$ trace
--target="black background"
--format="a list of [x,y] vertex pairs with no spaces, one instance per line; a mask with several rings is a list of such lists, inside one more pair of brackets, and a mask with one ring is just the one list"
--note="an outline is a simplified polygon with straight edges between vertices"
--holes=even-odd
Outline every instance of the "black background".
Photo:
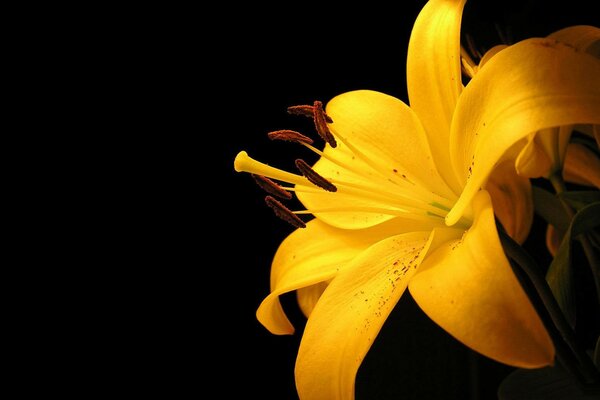
[[[392,5],[362,4],[328,11],[313,3],[300,3],[282,8],[238,7],[222,15],[217,30],[202,31],[201,43],[206,43],[212,55],[205,66],[215,70],[202,77],[198,98],[212,104],[200,107],[202,157],[217,158],[216,173],[202,174],[201,181],[213,178],[208,210],[202,211],[206,218],[215,216],[219,219],[204,250],[217,255],[214,261],[204,260],[199,268],[210,270],[210,276],[199,283],[201,293],[197,310],[192,306],[191,317],[210,339],[197,342],[201,356],[197,365],[209,365],[215,380],[207,384],[221,393],[217,398],[238,396],[261,399],[295,399],[294,362],[304,320],[295,306],[293,296],[284,296],[284,304],[297,328],[293,336],[273,336],[255,318],[255,310],[269,291],[269,271],[271,259],[279,243],[294,229],[275,217],[263,202],[264,195],[247,175],[233,172],[233,160],[237,151],[246,150],[253,158],[293,171],[293,159],[301,157],[314,162],[314,157],[302,148],[286,143],[271,143],[265,135],[268,131],[290,128],[313,134],[310,121],[286,115],[286,106],[329,100],[337,94],[356,89],[379,90],[407,101],[405,74],[406,50],[413,21],[426,1],[403,1]],[[357,399],[493,399],[499,382],[511,369],[470,352],[430,321],[406,293],[392,314],[359,371],[357,381]],[[576,24],[597,24],[588,1],[548,2],[530,0],[516,1],[493,1],[473,0],[467,4],[463,21],[463,33],[470,33],[482,50],[500,42],[494,24],[504,31],[511,30],[514,41],[532,36],[544,36],[559,28]],[[541,239],[543,225],[536,223],[534,238]],[[537,247],[541,260],[546,260],[542,247]],[[216,350],[217,358],[209,357]]]

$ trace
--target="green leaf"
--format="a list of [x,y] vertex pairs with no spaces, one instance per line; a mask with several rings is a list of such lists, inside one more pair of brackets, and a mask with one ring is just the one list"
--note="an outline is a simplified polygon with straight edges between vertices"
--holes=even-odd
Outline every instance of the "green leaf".
[[569,224],[569,219],[558,197],[551,193],[537,186],[532,186],[532,192],[535,210],[536,214],[540,216],[547,222],[556,228],[561,237],[568,228]]
[[582,135],[572,136],[571,141],[573,143],[577,143],[585,146],[592,151],[598,156],[600,156],[600,151],[594,139],[588,136],[584,135]]
[[589,204],[600,201],[600,191],[567,191],[559,194],[559,197],[565,201],[577,210],[579,210]]
[[598,249],[600,249],[600,232],[596,231],[588,232],[588,237],[589,237],[592,244],[592,245]]
[[590,393],[586,394],[579,385],[578,381],[557,364],[553,367],[548,367],[530,370],[524,369],[519,369],[508,375],[500,385],[498,391],[498,399],[503,400],[562,400],[566,399],[573,400],[591,400],[598,399],[598,394],[594,393]]
[[560,246],[550,266],[546,275],[546,279],[560,307],[569,323],[573,327],[575,323],[575,303],[574,294],[573,273],[571,267],[571,243],[574,238],[600,225],[600,202],[596,202],[583,207],[574,217],[564,236]]
[[546,280],[564,315],[571,327],[575,327],[575,322],[576,308],[574,294],[573,273],[570,267],[571,261],[571,236],[569,231],[565,235],[557,252],[546,274]]
[[581,209],[574,217],[573,221],[571,225],[571,234],[574,238],[580,234],[585,233],[599,226],[600,226],[600,201],[598,201],[588,205]]

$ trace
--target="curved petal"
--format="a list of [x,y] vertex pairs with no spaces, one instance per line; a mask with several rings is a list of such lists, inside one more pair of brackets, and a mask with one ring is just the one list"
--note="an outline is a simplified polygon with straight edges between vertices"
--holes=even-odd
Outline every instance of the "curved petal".
[[486,185],[486,189],[491,196],[494,212],[502,224],[507,233],[518,243],[523,243],[526,239],[530,231],[534,215],[534,210],[531,186],[529,179],[517,175],[513,162],[509,161],[505,161],[495,168]]
[[441,247],[428,257],[410,283],[409,289],[417,303],[429,317],[461,342],[478,352],[497,361],[517,367],[534,368],[552,364],[554,356],[553,344],[537,314],[513,273],[498,239],[490,197],[484,190],[473,199],[476,218],[473,225],[462,239]]
[[298,304],[304,315],[308,318],[311,314],[318,300],[324,291],[327,287],[329,282],[325,281],[307,287],[299,288],[296,293],[297,293],[297,298]]
[[463,7],[467,0],[431,0],[424,7],[417,18],[411,34],[408,50],[407,65],[407,82],[410,105],[419,117],[428,136],[431,150],[440,173],[447,183],[456,193],[460,193],[460,182],[453,172],[449,153],[450,129],[453,113],[462,88],[460,50],[460,29]]
[[[453,196],[439,175],[430,152],[427,137],[417,116],[407,105],[397,98],[375,91],[361,90],[342,94],[332,99],[327,105],[327,113],[334,121],[329,127],[335,135],[359,150],[368,162],[377,164],[384,174],[398,181],[403,181],[400,177],[404,174],[408,180],[419,184],[442,196]],[[330,152],[335,149],[328,148]]]
[[334,278],[319,300],[308,321],[302,338],[296,363],[296,384],[299,396],[302,400],[325,399],[354,399],[354,383],[357,370],[383,324],[405,289],[408,280],[413,274],[427,250],[429,232],[412,232],[391,237],[375,244],[354,260]]
[[[567,146],[572,132],[573,126],[568,125],[559,127],[547,128],[529,135],[528,142],[516,161],[516,167],[520,175],[533,178],[540,177],[548,177],[557,171],[563,168]],[[589,26],[573,26],[556,32],[547,36],[574,47],[579,51],[587,52],[597,57],[600,57],[600,29]]]
[[485,64],[501,51],[508,47],[507,45],[501,44],[502,45],[498,45],[494,46],[487,51],[483,56],[480,61],[478,66],[478,70],[479,70],[484,67]]
[[528,140],[526,145],[518,156],[515,162],[515,166],[520,176],[533,178],[542,177],[548,177],[557,171],[561,169],[564,162],[567,146],[571,136],[573,128],[572,124],[559,127],[547,128],[528,135]]
[[600,59],[600,28],[584,25],[578,25],[565,28],[550,34],[549,37],[570,45],[581,51],[583,51]]
[[498,53],[486,65],[470,82],[460,97],[452,124],[450,147],[455,172],[462,176],[465,187],[458,201],[446,218],[448,225],[456,222],[486,179],[496,163],[510,146],[531,133],[550,127],[583,123],[600,124],[600,61],[552,39],[530,39],[518,43]]
[[577,143],[570,143],[567,147],[566,157],[564,166],[563,175],[566,180],[573,183],[589,186],[594,186],[600,190],[600,160],[596,154],[585,146]]
[[[552,167],[552,161],[548,155],[539,144],[539,138],[537,133],[529,133],[526,144],[518,155],[515,161],[515,167],[519,175],[530,178],[547,177],[550,175],[550,171]],[[549,131],[557,128],[548,128]]]
[[401,233],[424,228],[409,220],[395,219],[368,229],[358,230],[344,230],[336,228],[315,219],[307,223],[307,228],[296,230],[282,242],[275,255],[271,270],[271,292],[263,301],[257,311],[257,318],[269,331],[275,334],[293,334],[294,329],[285,314],[278,297],[282,294],[330,280],[344,265],[373,244],[385,238]]
[[[557,159],[555,162],[561,170],[563,166],[566,158],[567,147],[572,135],[574,126],[572,125],[564,125],[556,129],[558,130],[557,137],[555,145],[557,149],[555,154]],[[538,133],[543,140],[544,134]],[[548,142],[546,139],[546,143]]]

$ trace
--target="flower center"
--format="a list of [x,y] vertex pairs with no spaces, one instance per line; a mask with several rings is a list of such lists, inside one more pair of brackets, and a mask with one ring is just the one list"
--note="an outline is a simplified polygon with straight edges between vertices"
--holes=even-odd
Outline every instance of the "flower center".
[[[296,131],[282,130],[268,133],[270,140],[282,140],[301,144],[320,156],[323,161],[335,166],[337,170],[335,174],[326,175],[318,172],[301,159],[294,161],[300,173],[296,174],[273,167],[253,159],[243,150],[235,158],[234,167],[237,172],[247,172],[253,175],[257,184],[269,194],[264,200],[277,216],[296,227],[305,227],[305,223],[298,216],[303,214],[346,213],[376,214],[384,220],[399,217],[430,222],[432,227],[445,226],[444,219],[454,202],[431,192],[395,169],[382,165],[379,160],[372,160],[364,154],[347,139],[338,134],[334,135],[327,125],[333,122],[323,109],[321,102],[316,101],[313,106],[306,105],[287,108],[290,114],[302,115],[312,117],[317,132],[329,147],[325,151],[321,151],[312,146],[312,139]],[[290,192],[303,193],[327,197],[326,201],[320,202],[329,206],[292,211],[273,197],[278,197],[285,200],[291,199]],[[338,140],[350,155],[338,153]],[[465,220],[459,224],[470,225]],[[353,179],[344,179],[351,175]],[[282,186],[273,180],[283,183]]]

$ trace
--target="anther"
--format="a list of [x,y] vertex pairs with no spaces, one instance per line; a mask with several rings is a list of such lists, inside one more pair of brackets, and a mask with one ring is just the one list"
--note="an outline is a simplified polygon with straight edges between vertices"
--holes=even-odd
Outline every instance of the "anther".
[[304,135],[299,132],[291,130],[279,130],[277,131],[270,132],[266,135],[272,140],[280,140],[293,142],[300,143],[313,144],[313,140],[310,138]]
[[[289,114],[295,115],[306,116],[304,117],[314,118],[314,106],[308,105],[300,105],[296,106],[290,106],[287,110]],[[333,120],[327,114],[323,114],[325,115],[325,119],[327,123],[333,123]]]
[[310,182],[323,189],[330,192],[337,192],[337,187],[326,179],[320,175],[309,166],[305,161],[301,159],[296,159],[295,163],[298,169]]
[[314,121],[317,132],[322,138],[326,142],[332,147],[334,148],[337,146],[337,142],[329,130],[327,123],[326,117],[321,101],[314,101]]
[[268,178],[261,175],[251,174],[258,186],[268,193],[281,198],[288,200],[292,198],[291,194],[283,189],[277,184]]
[[305,228],[306,225],[300,218],[287,208],[280,202],[274,198],[270,196],[266,196],[265,199],[266,204],[273,210],[276,216],[287,222],[293,226],[297,228]]

